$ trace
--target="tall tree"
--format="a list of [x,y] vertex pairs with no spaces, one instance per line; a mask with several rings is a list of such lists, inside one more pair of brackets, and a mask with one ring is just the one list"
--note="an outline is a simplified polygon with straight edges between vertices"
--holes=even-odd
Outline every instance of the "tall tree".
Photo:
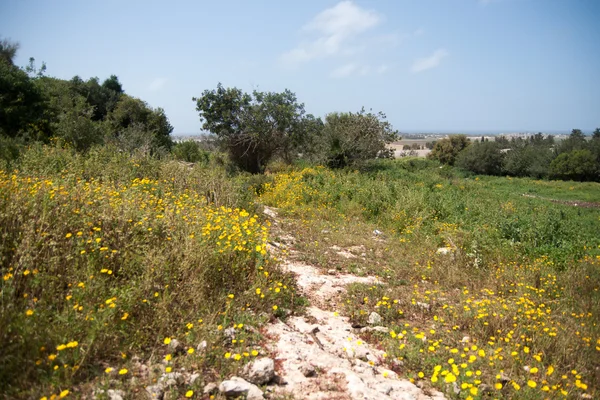
[[19,43],[10,40],[5,38],[0,40],[0,60],[5,62],[10,65],[14,65],[14,59],[16,55],[19,48]]

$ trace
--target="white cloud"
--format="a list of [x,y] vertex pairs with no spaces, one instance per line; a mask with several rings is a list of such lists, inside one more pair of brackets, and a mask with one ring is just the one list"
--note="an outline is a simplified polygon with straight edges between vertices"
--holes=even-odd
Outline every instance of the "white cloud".
[[431,55],[427,57],[415,60],[410,70],[414,73],[416,73],[439,66],[441,62],[449,53],[444,49],[438,49]]
[[352,44],[353,39],[376,26],[382,21],[382,17],[374,11],[361,8],[351,1],[342,1],[336,5],[323,11],[318,14],[302,28],[302,33],[309,35],[317,34],[315,39],[305,41],[293,49],[281,55],[280,59],[283,64],[290,66],[296,66],[314,59],[337,55],[347,55],[357,53],[360,49]]
[[149,84],[148,89],[148,90],[153,92],[158,91],[164,87],[167,82],[167,78],[156,78]]

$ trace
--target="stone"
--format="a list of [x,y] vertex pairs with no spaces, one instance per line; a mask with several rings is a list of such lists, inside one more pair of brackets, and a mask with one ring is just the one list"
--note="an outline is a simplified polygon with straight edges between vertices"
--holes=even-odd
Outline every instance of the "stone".
[[420,308],[424,310],[430,310],[430,305],[426,303],[420,302],[416,302],[416,305]]
[[215,393],[219,390],[219,386],[215,383],[213,382],[209,382],[203,389],[203,394],[208,395],[214,394]]
[[154,385],[146,387],[146,390],[150,396],[151,399],[155,399],[162,400],[164,396],[164,386],[159,383]]
[[171,339],[171,340],[168,345],[171,350],[177,354],[179,353],[183,353],[185,349],[184,348],[183,344],[181,343],[176,339]]
[[241,397],[245,396],[246,400],[260,400],[264,399],[263,393],[257,386],[250,383],[241,378],[237,377],[232,377],[231,379],[223,381],[219,386],[219,390],[225,397],[230,398],[234,398]]
[[327,271],[329,275],[336,275],[337,271],[334,269],[330,269]]
[[436,254],[445,255],[447,255],[451,254],[452,250],[452,249],[445,247],[441,247],[443,248],[439,248],[436,250]]
[[461,343],[466,343],[470,342],[471,338],[468,336],[464,336],[461,341]]
[[377,326],[373,327],[364,327],[360,329],[361,334],[362,333],[373,332],[385,333],[389,333],[389,328],[382,326]]
[[125,392],[121,390],[117,390],[109,389],[107,392],[107,393],[109,400],[123,400],[125,395]]
[[382,322],[382,318],[381,317],[378,313],[372,311],[368,318],[368,320],[367,322],[371,325],[376,325],[381,323]]
[[189,383],[190,385],[194,384],[195,381],[199,378],[200,378],[200,374],[198,373],[194,373],[189,376]]
[[196,349],[196,350],[200,352],[204,352],[205,351],[207,347],[207,343],[206,340],[203,340],[203,341],[199,343]]
[[170,372],[172,373],[167,373],[162,375],[159,379],[159,383],[161,383],[165,388],[169,388],[175,386],[184,384],[184,379],[185,381],[183,374],[182,374],[178,372]]
[[257,385],[263,385],[268,383],[274,378],[275,374],[275,364],[273,359],[267,357],[263,357],[255,360],[247,364],[244,368],[242,373],[245,378],[251,383]]
[[232,340],[235,338],[235,329],[233,328],[228,328],[224,330],[223,329],[223,334],[227,339]]
[[308,362],[302,362],[299,367],[299,371],[306,377],[312,377],[316,375],[316,371],[313,365]]

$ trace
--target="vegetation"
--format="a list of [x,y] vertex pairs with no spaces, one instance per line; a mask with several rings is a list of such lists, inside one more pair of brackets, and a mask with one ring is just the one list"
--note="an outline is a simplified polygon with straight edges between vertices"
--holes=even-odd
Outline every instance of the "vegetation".
[[[579,398],[584,394],[596,398],[599,384],[597,372],[600,337],[597,317],[600,305],[600,244],[597,233],[600,215],[600,188],[597,183],[567,183],[496,177],[474,178],[464,177],[459,170],[416,159],[407,159],[376,163],[361,171],[307,168],[277,175],[264,188],[260,201],[286,210],[288,230],[304,232],[294,248],[305,260],[326,269],[379,276],[381,285],[353,285],[339,306],[338,312],[349,316],[357,326],[367,325],[367,318],[373,312],[380,314],[389,333],[368,333],[362,338],[386,350],[388,362],[402,375],[443,391],[451,398]],[[346,248],[361,247],[366,257],[345,258],[330,249],[333,244]],[[596,202],[591,208],[574,207],[568,200]],[[550,201],[559,192],[565,203]],[[384,238],[371,236],[375,229],[384,232]]]

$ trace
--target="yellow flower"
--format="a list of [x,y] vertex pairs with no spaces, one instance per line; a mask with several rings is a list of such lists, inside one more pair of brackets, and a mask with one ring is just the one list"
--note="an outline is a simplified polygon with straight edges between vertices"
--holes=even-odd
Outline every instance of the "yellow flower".
[[105,369],[105,373],[109,374],[110,373],[114,370],[112,369],[114,368],[108,367]]
[[170,361],[172,359],[172,355],[171,354],[167,354],[165,357],[165,358],[166,361]]
[[538,372],[538,368],[536,367],[532,367],[534,368],[531,368],[529,372],[532,374],[536,374]]
[[498,382],[494,385],[495,389],[499,390],[502,389],[503,386],[502,383]]
[[278,308],[277,304],[276,306],[275,304],[272,308],[274,308],[272,309],[276,311]]
[[535,381],[529,380],[528,380],[527,385],[532,388],[534,388],[538,385],[537,384]]
[[520,385],[515,382],[512,382],[512,384],[513,388],[517,391],[520,390]]
[[554,371],[554,367],[551,365],[550,365],[547,370],[546,375],[550,376],[551,375],[552,375]]
[[172,367],[166,367],[165,370],[166,373],[170,373],[172,371]]
[[129,315],[126,311],[121,318],[121,320],[126,320],[128,317]]
[[228,352],[226,353],[225,353],[224,357],[227,359],[231,358],[231,354],[232,353]]
[[56,349],[59,351],[65,350],[67,347],[66,345],[62,344],[57,346],[56,345]]
[[191,398],[193,396],[194,392],[192,390],[188,390],[185,394],[186,399],[187,398]]
[[61,398],[67,397],[65,396],[69,395],[70,391],[68,390],[62,390],[59,396]]
[[26,312],[26,315],[29,316],[30,316],[34,314],[34,311],[30,309],[29,308]]
[[187,351],[188,354],[192,354],[194,353],[194,349],[190,347]]
[[228,298],[233,299],[234,298],[234,294],[230,294],[229,293]]
[[251,352],[252,356],[255,356],[256,357],[259,353],[257,350],[252,350]]
[[64,236],[67,238],[68,238],[72,237],[72,233],[68,233]]
[[524,345],[523,350],[525,353],[529,353],[530,350],[529,347],[525,346]]
[[171,343],[171,339],[170,337],[166,337],[163,342],[163,343],[167,345]]
[[452,373],[448,373],[445,377],[444,379],[446,383],[451,383],[456,381],[456,376]]
[[119,371],[119,375],[124,375],[128,373],[128,370],[124,368],[120,370]]
[[419,378],[423,378],[424,377],[424,373],[423,372],[419,372],[418,375]]
[[233,356],[236,361],[238,361],[243,357],[239,354],[236,354]]

